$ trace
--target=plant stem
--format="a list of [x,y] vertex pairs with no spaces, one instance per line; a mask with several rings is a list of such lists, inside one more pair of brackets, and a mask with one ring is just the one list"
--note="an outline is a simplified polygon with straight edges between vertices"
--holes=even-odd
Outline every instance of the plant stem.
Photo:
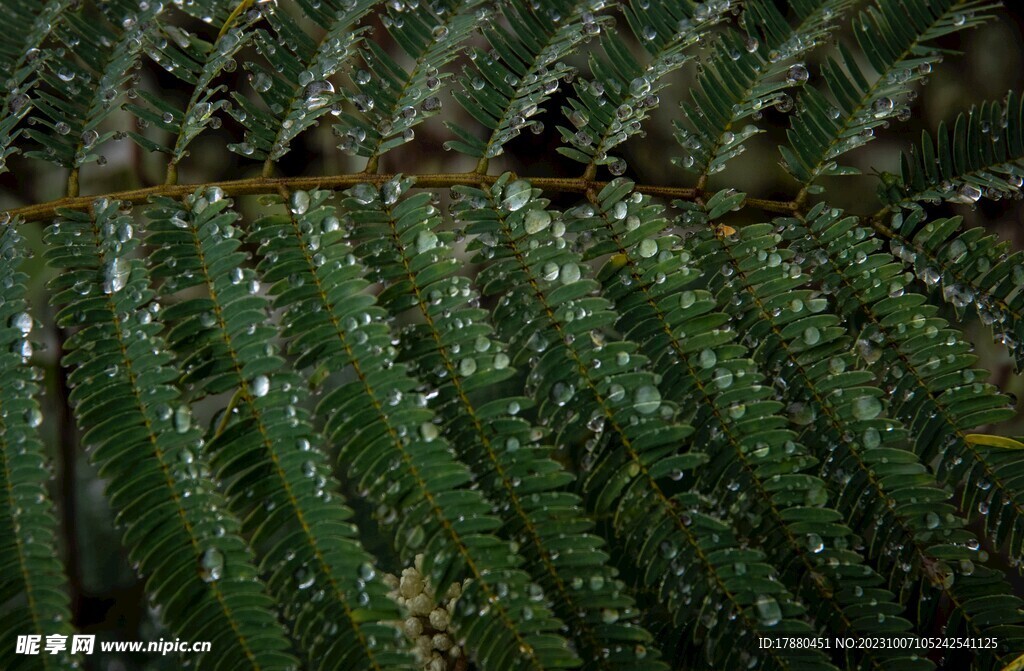
[[[394,178],[393,174],[351,174],[327,176],[274,178],[262,177],[191,184],[166,184],[91,196],[70,196],[49,202],[16,208],[8,211],[11,218],[19,217],[25,222],[51,219],[61,209],[86,211],[97,197],[105,197],[124,202],[143,203],[153,196],[183,197],[207,185],[219,185],[228,195],[235,196],[277,193],[282,187],[288,189],[335,189],[349,187],[361,183],[380,184]],[[419,188],[435,188],[466,184],[488,185],[494,183],[499,177],[472,172],[468,173],[448,173],[413,175]],[[523,177],[542,190],[576,193],[586,193],[589,189],[600,190],[608,183],[580,178]],[[652,185],[637,185],[635,190],[648,195],[692,201],[696,193],[693,188]],[[747,198],[746,205],[770,212],[788,214],[797,210],[795,202]]]

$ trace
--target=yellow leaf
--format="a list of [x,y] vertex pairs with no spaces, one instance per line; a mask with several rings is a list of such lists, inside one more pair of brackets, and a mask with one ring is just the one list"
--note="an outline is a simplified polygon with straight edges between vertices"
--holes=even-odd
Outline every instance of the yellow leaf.
[[[973,445],[980,445],[1008,449],[1024,449],[1024,443],[1011,438],[1000,436],[985,434],[968,434],[963,437],[967,443]],[[1024,671],[1024,660],[1018,660],[1021,664],[1020,669]]]
[[221,39],[226,33],[237,18],[239,16],[250,7],[254,4],[254,0],[242,0],[239,4],[228,17],[222,27],[218,35],[217,40]]
[[1024,671],[1024,655],[1021,655],[1008,665],[1001,670],[1003,671]]

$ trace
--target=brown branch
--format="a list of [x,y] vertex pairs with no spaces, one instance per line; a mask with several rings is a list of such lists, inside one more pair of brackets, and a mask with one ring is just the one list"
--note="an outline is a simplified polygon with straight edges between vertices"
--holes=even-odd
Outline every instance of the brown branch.
[[[181,198],[206,185],[219,185],[228,195],[235,196],[279,193],[281,189],[334,189],[350,187],[360,183],[381,184],[395,176],[391,174],[354,173],[345,175],[273,178],[263,177],[190,184],[164,184],[143,188],[90,196],[71,196],[49,202],[17,208],[7,211],[11,218],[20,218],[24,221],[46,220],[54,217],[58,209],[85,211],[89,209],[96,198],[103,197],[130,203],[142,203],[154,196]],[[472,172],[412,175],[418,188],[437,188],[465,184],[486,185],[493,184],[499,177]],[[543,190],[578,193],[602,189],[608,183],[578,178],[522,177]],[[692,201],[696,194],[695,189],[689,188],[653,185],[637,185],[635,190],[648,195]],[[795,202],[747,198],[745,204],[765,211],[786,214],[794,212],[797,208]]]

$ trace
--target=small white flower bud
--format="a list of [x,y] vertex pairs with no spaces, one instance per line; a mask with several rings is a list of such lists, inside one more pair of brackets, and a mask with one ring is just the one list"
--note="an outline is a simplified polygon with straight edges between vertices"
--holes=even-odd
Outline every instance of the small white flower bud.
[[442,633],[434,635],[432,639],[432,645],[435,650],[446,651],[452,647],[452,641],[450,637]]
[[410,614],[416,616],[425,616],[429,614],[433,607],[430,597],[424,593],[420,593],[420,594],[410,599],[407,604]]
[[447,610],[440,608],[435,608],[429,615],[429,622],[433,628],[439,631],[444,631],[448,628],[450,616]]
[[406,636],[413,638],[422,634],[422,623],[418,618],[410,617],[403,622],[403,629]]

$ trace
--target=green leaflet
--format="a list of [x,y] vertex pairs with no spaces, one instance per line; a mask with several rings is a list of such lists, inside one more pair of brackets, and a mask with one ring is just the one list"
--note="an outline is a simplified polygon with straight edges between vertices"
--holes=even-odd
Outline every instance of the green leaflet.
[[673,162],[703,178],[725,170],[726,163],[745,151],[744,141],[761,131],[753,124],[738,125],[749,118],[759,118],[763,110],[773,105],[783,109],[792,106],[792,99],[784,90],[806,82],[807,68],[794,60],[819,45],[828,37],[836,21],[851,4],[850,0],[805,0],[792,3],[798,25],[792,26],[772,1],[756,1],[745,4],[743,17],[747,27],[746,35],[734,30],[724,33],[715,44],[714,58],[698,76],[697,85],[692,91],[693,101],[683,103],[684,125],[676,121],[677,140],[688,152]]
[[17,635],[42,632],[71,636],[70,611],[61,561],[52,551],[56,545],[57,523],[47,489],[49,477],[48,460],[37,432],[44,420],[36,398],[40,391],[36,375],[26,364],[32,352],[31,334],[34,324],[24,297],[26,275],[18,271],[26,254],[15,226],[7,226],[0,233],[0,258],[7,260],[0,268],[0,489],[3,497],[0,503],[0,576],[0,600],[3,625],[0,629],[0,664],[9,669],[41,668],[47,671],[72,669],[72,658],[69,654],[45,655],[41,658],[15,654]]
[[[703,454],[678,454],[674,447],[693,430],[675,420],[676,408],[662,399],[660,381],[646,369],[646,360],[633,342],[606,338],[617,317],[605,298],[589,296],[596,282],[587,277],[583,259],[564,242],[569,217],[551,215],[527,182],[503,177],[487,192],[465,188],[457,214],[479,238],[475,246],[486,265],[480,276],[485,293],[504,293],[493,315],[499,331],[506,330],[517,361],[535,354],[527,387],[537,400],[541,420],[559,428],[554,438],[558,444],[585,430],[598,434],[583,454],[569,454],[585,471],[585,488],[596,511],[613,515],[612,525],[629,558],[639,567],[638,584],[653,588],[668,604],[680,626],[691,617],[690,608],[706,599],[717,600],[739,616],[719,625],[710,644],[726,659],[747,660],[752,652],[733,646],[736,632],[778,628],[800,632],[802,624],[794,618],[802,611],[759,551],[738,549],[734,529],[714,517],[703,500],[692,491],[682,491],[674,484],[707,460]],[[781,651],[774,662],[784,666],[789,656],[824,669],[831,666],[814,651]],[[707,576],[707,584],[670,579],[693,570]],[[717,529],[710,548],[699,537],[700,529]]]
[[983,196],[996,199],[1014,196],[1020,192],[1024,175],[1024,102],[1018,93],[1011,91],[1002,102],[985,102],[979,107],[973,107],[967,115],[959,114],[950,130],[944,122],[940,124],[934,141],[927,131],[923,131],[920,145],[912,145],[910,153],[902,155],[900,177],[888,176],[879,187],[879,195],[885,203],[905,205],[941,200],[970,204],[976,202]]
[[853,22],[858,45],[877,75],[871,82],[847,48],[840,45],[838,56],[829,58],[822,67],[821,75],[834,101],[830,101],[819,89],[805,87],[797,101],[798,112],[793,118],[788,132],[789,144],[780,147],[786,169],[807,188],[823,176],[857,174],[857,169],[836,163],[838,157],[871,141],[875,130],[889,119],[901,117],[911,84],[927,77],[940,58],[932,43],[943,36],[983,24],[998,5],[984,0],[902,0],[898,2],[878,2],[860,13]]
[[[455,626],[469,651],[489,668],[549,669],[576,666],[578,662],[555,632],[559,625],[538,597],[544,593],[530,582],[514,549],[491,534],[500,523],[492,514],[492,505],[476,490],[467,487],[472,474],[454,458],[446,441],[433,427],[433,413],[403,365],[395,362],[389,330],[371,296],[362,293],[365,272],[349,249],[332,207],[322,205],[328,192],[294,192],[288,202],[290,216],[264,218],[255,226],[261,245],[261,268],[279,302],[291,306],[285,335],[302,365],[318,365],[337,371],[351,367],[356,380],[330,386],[317,410],[326,418],[325,435],[339,445],[341,464],[363,493],[378,506],[378,517],[393,535],[404,559],[423,553],[423,570],[441,587],[467,575],[472,581],[459,602]],[[398,192],[364,185],[350,190],[349,198],[360,204],[396,202]]]
[[[668,371],[664,387],[681,406],[696,408],[690,421],[697,429],[691,450],[707,454],[708,466],[698,474],[697,487],[713,500],[751,507],[747,515],[757,527],[748,531],[764,539],[771,557],[781,564],[797,559],[783,577],[795,592],[802,591],[834,631],[897,632],[910,628],[892,594],[883,588],[883,579],[866,565],[860,553],[850,549],[851,532],[834,506],[830,508],[826,482],[808,472],[818,462],[789,429],[776,396],[733,336],[729,315],[717,311],[719,305],[735,308],[734,270],[717,252],[714,234],[697,235],[684,249],[676,251],[677,238],[662,233],[668,224],[659,207],[632,191],[633,183],[617,179],[596,196],[590,215],[576,226],[592,236],[591,256],[613,255],[601,274],[605,289],[622,311],[621,328],[638,340],[660,369]],[[788,275],[779,262],[766,268],[775,285],[785,285]],[[853,580],[855,575],[859,587],[837,594],[827,587],[829,581]],[[712,278],[719,268],[728,283],[708,282],[713,295],[694,284],[700,277]],[[705,206],[712,211],[737,199],[717,194]],[[893,654],[869,653],[874,664]],[[706,216],[695,210],[690,216],[706,225]],[[737,324],[739,332],[747,332],[751,324]],[[871,617],[864,612],[870,603]]]
[[595,15],[605,4],[599,0],[554,0],[546,5],[532,5],[523,0],[512,0],[500,6],[501,15],[516,29],[510,31],[499,23],[491,23],[484,32],[492,51],[473,48],[472,56],[473,64],[460,79],[463,88],[453,94],[467,112],[490,132],[482,141],[452,122],[446,125],[458,138],[446,142],[446,147],[486,161],[501,154],[503,146],[528,127],[533,132],[543,131],[543,125],[529,120],[541,111],[541,107],[559,88],[559,80],[569,76],[573,69],[563,61],[586,39],[600,33],[606,19]]
[[[798,249],[809,257],[813,274],[830,280],[840,310],[855,302],[869,317],[852,350],[889,390],[890,412],[908,428],[911,446],[940,482],[964,483],[961,511],[980,516],[995,545],[1010,544],[1012,548],[1020,547],[1021,497],[1015,484],[1023,462],[1018,454],[970,444],[964,438],[971,428],[1010,417],[1005,398],[984,381],[987,372],[971,368],[975,359],[957,333],[926,304],[922,295],[906,292],[907,280],[889,254],[876,252],[878,242],[837,209],[814,207],[806,223],[785,220]],[[970,599],[1008,593],[997,570],[986,568],[977,572],[975,562],[978,542],[963,539],[931,549],[931,554],[944,561],[952,560],[956,574],[951,591],[954,604],[971,612]],[[1021,646],[1020,612],[1012,611],[993,620],[1005,626],[1009,651]],[[958,626],[983,630],[989,623],[985,617],[957,619]],[[964,445],[964,456],[954,455],[942,447]],[[901,484],[914,485],[913,478]],[[990,518],[990,508],[998,512]]]
[[173,633],[183,639],[211,640],[212,650],[195,660],[214,669],[288,669],[296,663],[287,640],[270,611],[274,603],[257,576],[237,518],[229,514],[201,450],[202,438],[173,384],[176,373],[161,336],[148,272],[142,261],[131,257],[137,245],[129,218],[119,213],[120,202],[97,198],[94,217],[69,211],[48,228],[48,264],[61,270],[52,285],[54,302],[62,306],[57,323],[79,329],[66,341],[71,399],[84,434],[83,439],[102,475],[110,480],[109,497],[125,526],[124,542]]
[[[192,400],[233,389],[236,401],[226,409],[206,449],[239,517],[247,520],[244,528],[296,640],[309,642],[310,666],[321,669],[386,669],[407,666],[409,661],[394,647],[395,630],[382,622],[399,617],[377,575],[373,558],[360,546],[326,457],[304,407],[304,381],[298,375],[280,370],[282,361],[264,344],[276,331],[265,326],[267,301],[257,294],[259,283],[253,271],[243,269],[230,204],[215,187],[192,195],[181,204],[165,199],[149,212],[151,224],[147,242],[162,245],[156,276],[165,277],[162,294],[197,286],[205,288],[205,297],[186,299],[164,308],[166,318],[178,323],[168,334],[168,342],[180,355],[185,372],[184,381],[197,390]],[[309,593],[318,595],[316,614],[306,614]],[[193,270],[181,283],[178,268]]]
[[427,192],[401,199],[411,180],[385,183],[383,193],[399,192],[399,201],[382,209],[378,200],[361,207],[356,200],[349,214],[358,221],[356,254],[371,268],[396,270],[374,277],[392,283],[380,302],[397,316],[412,305],[419,309],[424,321],[403,333],[403,349],[409,353],[410,364],[423,371],[432,388],[428,395],[441,420],[437,431],[443,430],[464,460],[471,466],[491,498],[508,502],[503,535],[518,543],[528,560],[532,577],[555,598],[554,611],[578,634],[585,669],[665,669],[650,634],[637,624],[635,604],[624,584],[615,577],[601,539],[590,532],[595,525],[576,495],[566,489],[575,478],[550,456],[550,447],[542,443],[546,431],[523,417],[533,405],[533,400],[522,396],[493,397],[489,392],[515,374],[505,344],[495,338],[486,311],[476,306],[481,297],[470,279],[454,273],[459,266],[452,253],[454,234],[439,230],[440,217]]

